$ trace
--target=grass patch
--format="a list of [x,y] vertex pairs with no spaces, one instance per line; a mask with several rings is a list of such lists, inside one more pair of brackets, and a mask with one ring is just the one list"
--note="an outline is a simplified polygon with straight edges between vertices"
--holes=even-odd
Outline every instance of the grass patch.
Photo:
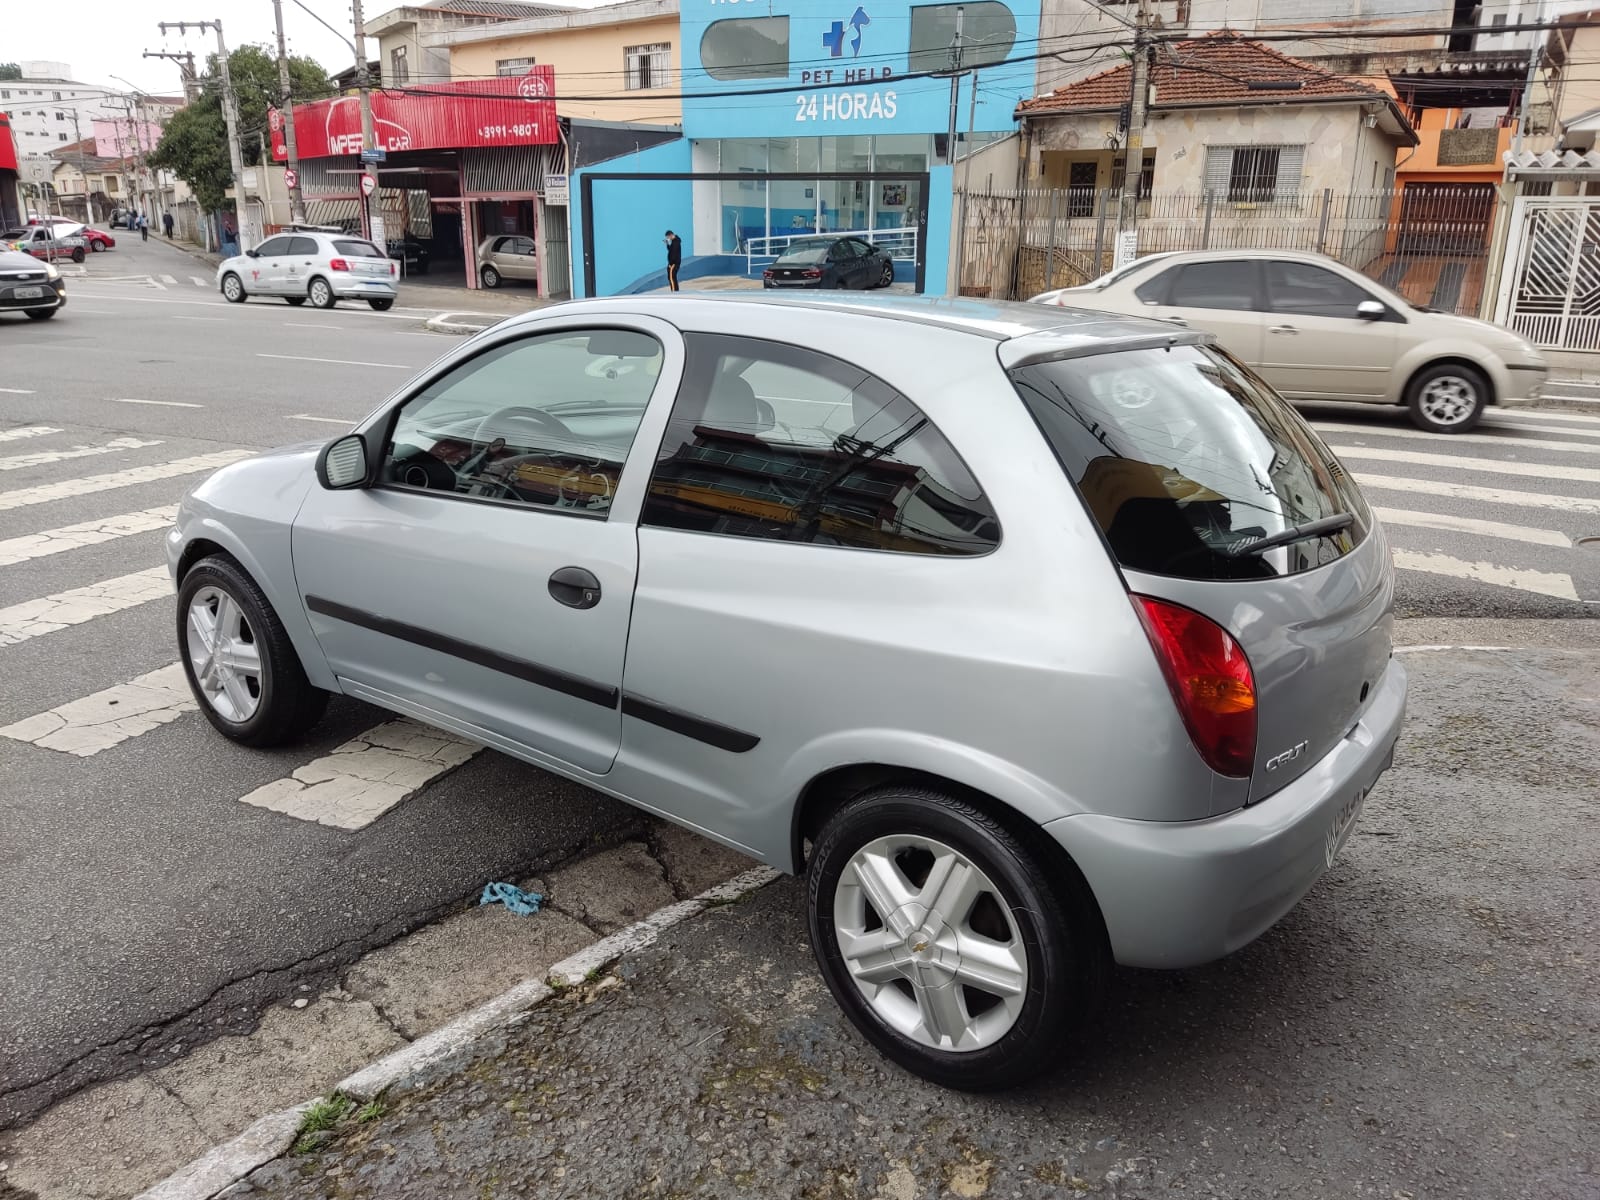
[[385,1115],[387,1111],[386,1105],[380,1100],[374,1099],[361,1107],[354,1114],[354,1121],[361,1124],[367,1123],[379,1119]]
[[355,1110],[355,1102],[350,1098],[337,1092],[314,1102],[303,1117],[293,1147],[294,1152],[304,1154],[317,1149],[327,1140],[326,1136],[340,1123]]

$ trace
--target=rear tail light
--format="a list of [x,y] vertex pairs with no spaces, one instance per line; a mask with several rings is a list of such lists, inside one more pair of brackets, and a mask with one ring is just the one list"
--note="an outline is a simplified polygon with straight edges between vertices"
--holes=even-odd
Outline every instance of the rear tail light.
[[391,260],[390,265],[391,278],[397,275],[397,263]]
[[804,278],[821,278],[823,274],[822,270],[818,268],[810,268],[802,272]]
[[1238,777],[1250,775],[1254,762],[1257,737],[1256,695],[1252,670],[1244,652],[1224,628],[1193,610],[1160,600],[1137,595],[1132,598],[1191,739],[1206,764],[1219,774]]
[[329,263],[330,270],[337,272],[348,272],[350,268],[346,260],[339,258],[332,258]]
[[774,278],[774,271],[771,269],[765,269],[763,272],[763,279],[770,279]]

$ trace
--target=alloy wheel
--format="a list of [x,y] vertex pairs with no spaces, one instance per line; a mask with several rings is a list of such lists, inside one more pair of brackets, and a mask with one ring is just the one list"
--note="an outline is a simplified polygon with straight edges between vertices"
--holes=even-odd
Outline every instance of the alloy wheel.
[[997,1043],[1018,1020],[1028,995],[1029,968],[1024,940],[1007,902],[991,878],[969,858],[946,843],[926,836],[909,834],[877,838],[861,847],[849,860],[834,891],[833,914],[840,957],[856,988],[881,1021],[920,1045],[943,1051],[974,1051]]
[[1429,380],[1422,389],[1419,400],[1419,408],[1427,419],[1441,427],[1458,424],[1472,417],[1478,406],[1478,392],[1473,382],[1459,375],[1447,374]]
[[186,624],[187,650],[198,687],[208,704],[224,719],[238,723],[251,719],[262,701],[263,663],[256,636],[240,605],[220,587],[205,587],[195,594],[189,606]]

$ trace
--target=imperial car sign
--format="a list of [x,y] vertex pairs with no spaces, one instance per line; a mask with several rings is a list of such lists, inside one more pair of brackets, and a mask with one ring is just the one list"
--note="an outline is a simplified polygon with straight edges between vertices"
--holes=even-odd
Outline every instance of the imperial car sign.
[[[558,141],[553,67],[541,65],[521,76],[431,84],[412,89],[373,91],[372,100],[374,135],[378,147],[391,154],[409,150],[549,144]],[[302,158],[353,156],[363,150],[359,97],[347,95],[294,107],[298,155]],[[280,118],[269,114],[274,161],[288,159]]]

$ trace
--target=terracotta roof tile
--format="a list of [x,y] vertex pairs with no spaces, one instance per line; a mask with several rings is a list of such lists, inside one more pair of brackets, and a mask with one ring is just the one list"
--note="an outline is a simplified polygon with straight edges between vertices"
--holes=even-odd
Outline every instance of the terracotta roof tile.
[[[1205,37],[1158,46],[1156,63],[1151,72],[1155,108],[1197,105],[1345,99],[1391,99],[1385,92],[1356,80],[1341,77],[1224,30]],[[1018,115],[1046,115],[1120,108],[1130,97],[1132,66],[1126,65],[1089,77],[1045,95],[1020,103]]]

